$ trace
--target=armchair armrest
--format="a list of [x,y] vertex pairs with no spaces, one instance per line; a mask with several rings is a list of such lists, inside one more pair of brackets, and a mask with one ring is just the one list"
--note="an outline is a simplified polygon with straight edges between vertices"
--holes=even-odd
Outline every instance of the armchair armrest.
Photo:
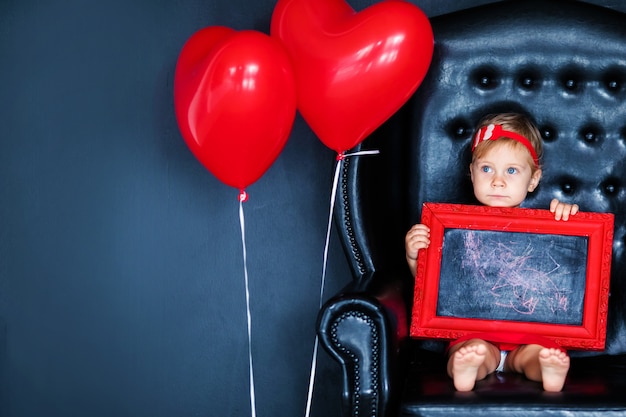
[[404,284],[401,280],[385,281],[380,276],[363,283],[352,282],[337,295],[325,303],[318,316],[318,333],[321,345],[341,366],[343,374],[342,399],[343,412],[345,416],[385,416],[393,403],[392,388],[396,383],[398,371],[396,365],[401,344],[408,336],[407,306],[402,294]]

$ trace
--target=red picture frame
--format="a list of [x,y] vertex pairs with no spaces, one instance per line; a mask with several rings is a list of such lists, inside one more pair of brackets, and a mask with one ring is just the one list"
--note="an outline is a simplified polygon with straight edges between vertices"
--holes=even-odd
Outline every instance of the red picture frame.
[[422,213],[422,223],[430,227],[430,246],[419,252],[410,334],[413,338],[446,339],[453,340],[470,333],[503,331],[545,336],[567,349],[602,350],[605,344],[611,265],[614,215],[607,213],[580,212],[565,221],[556,221],[553,214],[547,210],[430,203],[424,203]]

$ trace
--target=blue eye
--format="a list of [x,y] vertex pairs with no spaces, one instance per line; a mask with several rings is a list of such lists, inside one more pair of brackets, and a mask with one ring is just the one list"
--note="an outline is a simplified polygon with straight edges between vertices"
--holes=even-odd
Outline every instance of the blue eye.
[[513,174],[517,173],[517,169],[515,168],[511,167],[507,169],[507,173],[509,174]]
[[485,173],[487,173],[491,172],[491,168],[488,166],[483,166],[482,168],[481,166],[481,171]]

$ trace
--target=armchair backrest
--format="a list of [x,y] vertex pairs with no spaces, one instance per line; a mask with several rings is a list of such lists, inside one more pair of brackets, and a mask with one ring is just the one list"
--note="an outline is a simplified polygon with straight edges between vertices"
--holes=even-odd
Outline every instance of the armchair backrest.
[[626,14],[581,2],[536,0],[498,2],[431,19],[435,38],[435,52],[428,75],[412,99],[382,127],[362,144],[361,148],[380,149],[381,155],[352,158],[345,163],[340,184],[337,218],[343,241],[357,281],[365,281],[379,271],[408,275],[404,257],[404,235],[410,225],[419,222],[421,205],[427,201],[475,204],[469,177],[471,131],[478,120],[488,113],[514,111],[528,113],[538,125],[544,139],[543,177],[539,187],[525,202],[526,207],[547,208],[552,198],[579,204],[583,211],[611,212],[615,214],[615,228],[607,348],[608,353],[626,353],[626,256],[624,249],[626,234]]

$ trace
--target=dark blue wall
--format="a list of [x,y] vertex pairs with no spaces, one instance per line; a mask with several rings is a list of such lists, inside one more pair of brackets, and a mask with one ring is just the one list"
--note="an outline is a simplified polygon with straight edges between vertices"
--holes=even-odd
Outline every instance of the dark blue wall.
[[[179,135],[173,112],[173,73],[179,50],[192,33],[205,26],[217,25],[268,32],[273,0],[68,0],[64,1],[2,0],[0,10],[0,415],[8,417],[250,416],[244,283],[236,190],[221,184],[196,161]],[[323,249],[334,158],[298,116],[287,147],[269,171],[249,189],[250,199],[245,205],[258,416],[296,416],[304,413],[319,294]],[[321,351],[312,415],[330,417],[339,415],[339,368]],[[351,279],[341,248],[333,234],[326,292],[327,298]],[[426,0],[414,2],[431,16],[486,1],[441,2]],[[357,11],[375,1],[351,1]]]

